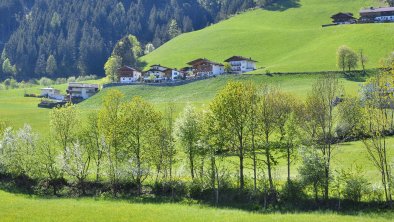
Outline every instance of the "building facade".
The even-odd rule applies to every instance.
[[[118,81],[121,83],[130,83],[138,81],[141,79],[141,72],[136,69],[133,68],[128,66],[123,66],[125,67],[122,67],[117,70],[118,76]]]
[[[78,98],[83,99],[88,99],[99,91],[99,85],[97,84],[93,84],[75,83],[69,83],[67,91],[68,95],[70,99]]]
[[[190,65],[191,65],[193,70],[193,74],[197,76],[215,76],[223,74],[225,72],[224,67],[224,65],[219,63],[213,62],[209,60],[204,58],[200,58],[192,61],[187,64]]]
[[[377,8],[371,7],[369,8],[360,10],[360,17],[359,21],[363,23],[374,22],[394,22],[394,7],[387,7]]]
[[[334,24],[353,24],[357,22],[356,18],[354,18],[352,13],[348,12],[344,13],[341,12],[336,14],[330,17],[332,18]]]
[[[253,60],[250,58],[248,58],[240,56],[233,56],[224,61],[227,62],[230,64],[232,73],[236,73],[238,74],[252,71],[256,70],[256,62],[258,61]]]

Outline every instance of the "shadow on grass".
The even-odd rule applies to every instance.
[[[4,183],[4,180],[0,184],[0,189],[13,194],[22,195],[26,195],[26,198],[53,200],[71,200],[80,201],[84,200],[107,201],[115,203],[124,202],[131,204],[179,204],[189,206],[203,206],[221,209],[230,209],[263,214],[272,213],[288,214],[307,213],[335,213],[341,215],[357,216],[362,214],[368,216],[368,214],[373,215],[389,219],[393,217],[393,212],[385,202],[357,202],[346,200],[331,199],[326,202],[322,201],[318,202],[308,198],[303,198],[290,201],[281,201],[264,206],[264,199],[261,193],[256,194],[251,190],[241,190],[233,188],[222,190],[219,198],[219,202],[216,206],[214,199],[215,196],[213,190],[204,190],[180,196],[162,195],[156,195],[151,193],[147,193],[139,196],[131,193],[122,193],[117,197],[113,197],[109,192],[98,195],[87,195],[78,197],[74,197],[69,195],[58,196],[48,195],[38,195],[33,193],[28,189],[23,189],[15,188],[15,183]],[[341,208],[338,208],[340,202]]]
[[[297,8],[301,7],[300,0],[278,0],[263,7],[265,9],[271,11],[284,11],[291,8]]]

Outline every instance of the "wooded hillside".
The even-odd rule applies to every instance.
[[[49,57],[51,69],[55,66],[56,77],[79,74],[103,74],[103,64],[110,54],[117,41],[128,34],[135,35],[142,44],[152,43],[156,48],[179,33],[201,29],[230,15],[266,2],[265,0],[258,3],[252,0],[218,0],[214,1],[202,0],[104,0],[84,1],[72,0],[68,1],[48,0],[0,0],[0,51],[2,49],[1,64],[8,59],[12,66],[16,66],[16,70],[6,73],[1,73],[0,78],[3,79],[13,75],[18,79],[25,79],[36,78],[49,75],[46,69]],[[54,57],[56,64],[52,64]]]

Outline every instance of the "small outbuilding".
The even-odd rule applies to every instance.
[[[340,12],[330,17],[333,19],[333,23],[336,24],[352,24],[356,23],[357,19],[353,17],[353,14],[349,12],[344,12],[346,13]]]

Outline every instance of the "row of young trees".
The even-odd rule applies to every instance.
[[[28,125],[17,131],[4,127],[0,127],[3,136],[0,145],[0,164],[1,172],[16,175],[23,175],[45,181],[52,186],[56,195],[59,182],[64,178],[74,182],[85,194],[85,184],[89,181],[108,182],[115,196],[121,189],[120,185],[126,181],[132,182],[136,187],[135,193],[144,193],[144,183],[155,184],[166,181],[171,184],[182,181],[199,181],[203,184],[201,189],[213,189],[216,200],[219,201],[219,192],[231,178],[238,181],[231,185],[245,191],[250,188],[256,193],[263,193],[266,203],[276,203],[285,191],[279,189],[280,182],[274,177],[274,170],[282,159],[287,162],[287,178],[286,185],[289,189],[298,182],[303,185],[292,194],[297,195],[305,188],[310,188],[317,202],[321,197],[327,202],[338,189],[338,197],[343,192],[352,200],[360,200],[368,183],[363,177],[352,172],[343,172],[338,177],[332,170],[332,157],[339,142],[357,139],[361,139],[372,162],[379,171],[386,201],[392,202],[392,166],[390,162],[390,149],[386,138],[394,132],[394,114],[392,106],[392,93],[390,85],[394,82],[390,73],[382,73],[371,79],[365,84],[361,98],[344,97],[344,92],[336,75],[325,75],[319,78],[304,102],[274,87],[266,85],[259,86],[251,82],[230,82],[218,94],[210,104],[207,110],[200,111],[189,104],[176,119],[174,106],[170,105],[161,113],[153,106],[137,96],[128,102],[124,102],[124,95],[116,90],[108,91],[98,112],[90,113],[86,121],[82,121],[77,109],[73,106],[54,109],[50,116],[51,139],[40,140]],[[299,156],[298,177],[293,176],[295,156]],[[190,173],[180,172],[185,163]],[[232,169],[233,164],[237,165],[237,170]],[[252,184],[247,183],[248,179],[252,179]],[[338,183],[343,179],[345,183]]]

